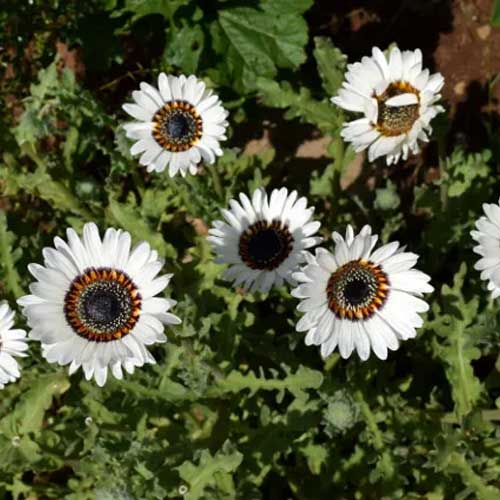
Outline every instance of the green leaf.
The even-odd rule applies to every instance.
[[[381,478],[388,482],[393,481],[396,474],[396,468],[391,451],[384,440],[384,434],[378,424],[377,413],[369,405],[364,395],[362,390],[358,389],[354,392],[353,398],[358,406],[360,414],[363,418],[366,424],[366,429],[368,438],[367,442],[371,444],[377,451],[377,461],[376,466],[371,469],[370,474],[370,482],[374,482]]]
[[[355,153],[352,147],[345,144],[341,137],[336,136],[328,146],[327,150],[333,161],[329,163],[323,172],[318,176],[314,174],[311,178],[310,183],[310,194],[320,196],[330,196],[338,190],[338,179],[344,170],[354,159]]]
[[[500,26],[500,0],[495,0],[494,3],[492,11],[491,19],[491,23],[495,28],[499,28]]]
[[[180,384],[165,377],[159,388],[149,388],[139,383],[132,380],[123,380],[118,382],[113,380],[109,383],[134,395],[137,398],[150,398],[163,400],[172,403],[178,403],[184,401],[192,401],[196,400],[197,395],[190,391]]]
[[[3,465],[4,472],[9,471],[15,472],[18,467],[23,468],[34,463],[39,461],[43,457],[39,445],[28,436],[26,435],[22,437],[15,436],[10,439],[0,434],[0,460]]]
[[[327,463],[328,456],[328,452],[326,448],[321,445],[311,444],[313,443],[309,443],[301,448],[300,447],[300,452],[306,457],[308,466],[311,473],[315,475],[319,475],[321,471],[322,466]]]
[[[277,390],[282,393],[287,390],[296,396],[300,396],[305,389],[318,389],[321,385],[323,381],[323,377],[320,372],[301,365],[295,374],[288,373],[286,377],[282,379],[258,377],[252,372],[248,374],[243,374],[238,371],[233,371],[225,378],[217,381],[216,391],[231,392],[236,393],[246,389],[250,389],[250,394],[254,394],[260,390]]]
[[[452,246],[457,244],[462,248],[469,243],[470,239],[469,233],[472,228],[483,203],[489,199],[494,191],[495,173],[493,166],[489,164],[491,157],[491,151],[485,150],[480,153],[466,155],[461,147],[456,147],[451,156],[441,162],[440,177],[431,184],[422,184],[415,187],[415,212],[426,212],[429,216],[429,223],[425,230],[424,238],[427,246],[431,247],[434,252],[445,252]]]
[[[445,475],[458,474],[469,491],[465,490],[463,498],[469,497],[471,492],[474,492],[474,497],[483,500],[494,500],[498,498],[498,491],[495,487],[487,485],[484,478],[476,473],[460,449],[459,445],[464,445],[457,432],[448,432],[438,436],[435,440],[435,449],[431,453],[431,458],[430,462],[438,472]]]
[[[125,3],[121,9],[115,9],[112,14],[112,17],[117,17],[122,15],[125,13],[132,13],[131,22],[134,22],[143,17],[153,14],[158,14],[162,15],[167,19],[172,19],[177,9],[183,5],[189,5],[189,0],[126,0]]]
[[[24,150],[35,159],[39,163],[39,167],[32,173],[24,173],[18,170],[14,171],[9,167],[0,165],[0,179],[6,183],[6,194],[15,195],[20,191],[24,191],[42,199],[47,202],[55,209],[64,212],[71,212],[88,220],[92,219],[92,215],[86,208],[82,206],[78,200],[64,184],[53,179],[48,173],[40,158],[36,154],[28,145]]]
[[[19,401],[7,416],[0,421],[0,431],[7,436],[12,437],[29,433],[38,433],[42,428],[46,411],[51,405],[54,397],[63,393],[69,389],[70,384],[65,374],[57,373],[40,376],[34,380],[30,389],[23,393]]]
[[[455,411],[460,419],[470,413],[479,401],[483,390],[482,385],[475,375],[471,362],[479,358],[481,353],[476,346],[479,340],[477,330],[474,326],[476,322],[479,300],[476,296],[470,302],[465,301],[462,292],[463,283],[467,268],[464,262],[454,278],[453,287],[446,285],[442,286],[442,293],[444,304],[442,311],[437,305],[435,309],[436,318],[430,325],[435,331],[437,335],[443,339],[442,343],[434,342],[434,349],[446,366],[446,373],[455,403]]]
[[[376,188],[376,196],[374,204],[376,209],[383,210],[393,210],[399,207],[400,203],[400,198],[397,191],[396,185],[388,179],[385,188]]]
[[[2,212],[0,212],[0,270],[7,289],[16,299],[24,294],[21,284],[21,278],[15,266],[16,261],[20,258],[22,251],[18,246],[14,251],[14,248],[16,241],[14,234],[8,231],[6,215]]]
[[[336,95],[344,79],[344,74],[346,70],[346,56],[337,48],[333,44],[330,39],[323,37],[314,37],[315,47],[313,53],[317,63],[319,75],[321,76],[323,88],[329,97]]]
[[[303,8],[308,6],[307,2],[290,0],[282,11],[276,12],[276,7],[270,2],[263,3],[262,9],[247,7],[228,8],[219,11],[218,20],[212,24],[213,48],[221,59],[218,67],[220,75],[224,82],[233,86],[240,92],[247,92],[255,90],[256,77],[272,78],[276,76],[278,68],[296,68],[306,60],[306,54],[304,49],[307,42],[307,24],[300,14]]]
[[[175,258],[177,254],[175,248],[171,245],[166,243],[161,234],[150,227],[146,220],[141,217],[136,209],[131,202],[124,204],[117,201],[114,197],[110,196],[108,207],[106,209],[106,216],[110,223],[119,227],[131,233],[136,241],[143,240],[148,241],[155,250],[163,257]]]
[[[25,99],[25,110],[20,119],[19,123],[14,130],[14,134],[19,145],[21,146],[26,143],[34,147],[38,140],[49,135],[54,130],[54,124],[52,123],[57,116],[54,110],[60,100],[71,94],[77,95],[77,87],[73,72],[67,69],[58,72],[58,64],[59,60],[57,57],[52,63],[38,72],[38,82],[30,84],[30,96]]]
[[[280,15],[284,12],[298,14],[302,14],[306,12],[313,4],[315,0],[262,0],[261,5],[263,9],[271,14]]]
[[[24,143],[35,144],[40,139],[49,135],[50,133],[50,124],[41,117],[39,115],[35,110],[27,108],[21,117],[19,124],[14,131],[15,137],[19,145],[23,145]]]
[[[197,24],[192,26],[186,24],[180,29],[172,32],[169,42],[167,43],[163,58],[166,64],[170,66],[175,66],[181,68],[183,72],[190,74],[196,73],[205,42],[205,36],[201,26]]]
[[[213,457],[208,450],[202,450],[198,455],[196,464],[190,461],[183,462],[177,469],[181,478],[187,483],[188,491],[184,498],[187,500],[195,500],[206,497],[203,496],[204,490],[210,485],[216,487],[219,479],[217,475],[221,473],[227,475],[235,472],[240,465],[243,459],[243,455],[235,449],[231,443],[226,441],[221,449],[217,451]]]
[[[55,61],[47,67],[42,69],[38,73],[38,83],[32,83],[30,86],[30,92],[32,96],[40,101],[44,100],[47,96],[51,94],[54,88],[56,88],[58,84],[58,79],[57,64]]]
[[[476,498],[483,500],[497,500],[499,496],[499,491],[496,487],[485,484],[485,483],[482,477],[474,472],[472,468],[465,458],[463,454],[454,452],[451,456],[449,463],[449,471],[460,474],[462,480],[466,486],[476,493]]]
[[[461,196],[472,187],[473,183],[480,179],[487,178],[490,172],[490,168],[487,163],[491,158],[491,152],[486,150],[481,153],[466,155],[460,148],[453,152],[452,156],[446,159],[446,165],[445,169],[446,175],[442,181],[448,188],[447,194],[451,198]]]
[[[72,171],[72,157],[76,152],[78,148],[79,140],[79,133],[78,128],[74,127],[70,127],[67,133],[66,138],[63,149],[63,156],[66,166],[69,171]]]
[[[309,90],[305,88],[301,87],[298,93],[294,91],[288,82],[284,82],[280,84],[271,80],[260,78],[257,81],[258,92],[267,106],[283,109],[287,109],[285,116],[288,119],[300,118],[304,122],[314,125],[321,129],[323,132],[335,135],[342,125],[343,117],[341,112],[327,101],[319,101],[313,98]]]

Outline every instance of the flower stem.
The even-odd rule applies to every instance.
[[[395,468],[389,451],[385,445],[382,433],[378,427],[375,415],[370,408],[361,390],[357,390],[354,395],[363,416],[374,447],[380,455],[380,467],[384,474],[385,479],[389,481],[395,477]]]
[[[16,267],[15,266],[15,261],[13,258],[12,243],[10,240],[9,235],[11,238],[13,234],[9,234],[7,224],[7,219],[4,213],[0,213],[0,256],[2,264],[1,266],[3,269],[6,288],[8,289],[15,298],[18,298],[24,294],[21,284],[21,279]]]
[[[438,140],[439,164],[440,178],[440,195],[442,210],[446,210],[448,205],[448,193],[447,174],[446,170],[447,162],[445,156],[445,145],[444,138],[440,137]]]
[[[220,199],[224,199],[224,192],[222,186],[221,179],[217,170],[215,166],[211,164],[206,164],[207,168],[210,172],[213,182],[215,191],[217,195]]]
[[[486,500],[494,500],[498,498],[498,490],[492,486],[488,485],[483,479],[482,477],[475,473],[471,466],[460,452],[453,452],[450,456],[448,468],[451,472],[454,472],[460,475],[465,485],[476,493],[477,497]]]

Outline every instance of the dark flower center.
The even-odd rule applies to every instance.
[[[358,320],[370,317],[385,303],[389,292],[389,285],[387,276],[381,268],[368,261],[360,260],[354,260],[345,264],[332,273],[328,282],[326,290],[329,308],[340,318],[352,320]]]
[[[293,248],[293,238],[286,225],[282,225],[280,221],[273,221],[271,224],[266,221],[259,221],[250,226],[240,237],[239,249],[239,253],[244,263],[248,265],[251,269],[268,270],[272,270],[278,267],[289,255]]]
[[[122,272],[107,268],[90,269],[74,279],[69,290],[66,295],[64,305],[65,316],[69,324],[77,334],[89,340],[101,342],[114,340],[122,337],[130,332],[136,323],[140,315],[141,305],[141,298],[135,285],[130,278]]]
[[[193,124],[193,120],[182,114],[178,113],[168,118],[164,125],[166,133],[173,139],[179,139],[189,134],[192,128]]]
[[[170,101],[164,105],[164,107],[157,111],[153,118],[153,136],[159,145],[165,149],[172,152],[179,152],[188,150],[202,137],[202,120],[195,107],[185,101]]]
[[[98,289],[87,294],[82,304],[86,316],[97,323],[108,323],[112,322],[118,318],[122,310],[122,306],[116,294],[108,290]]]
[[[360,279],[354,279],[345,285],[344,292],[344,296],[347,302],[353,305],[358,305],[364,302],[370,294],[370,288],[368,282],[364,281]]]
[[[248,244],[248,253],[253,260],[258,263],[265,263],[279,255],[283,251],[286,241],[282,234],[278,233],[274,228],[269,228],[256,233],[250,240]]]

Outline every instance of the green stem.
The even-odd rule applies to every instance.
[[[0,213],[0,264],[4,271],[4,275],[6,287],[16,299],[25,294],[20,283],[21,282],[20,277],[16,269],[11,246],[11,242],[9,242],[9,238],[10,234],[7,229],[7,221],[4,213]]]
[[[457,452],[451,454],[450,469],[460,475],[464,484],[475,492],[477,496],[475,497],[484,500],[495,500],[499,498],[499,491],[495,488],[484,483],[483,479],[474,472],[472,468],[463,455]]]
[[[224,380],[225,376],[224,372],[217,366],[213,364],[199,359],[199,356],[194,349],[193,344],[191,339],[186,339],[181,341],[182,346],[188,355],[198,363],[205,365],[214,377],[216,381]]]
[[[482,420],[486,422],[500,421],[500,409],[491,409],[489,410],[483,410],[481,413]]]
[[[344,167],[345,155],[346,152],[344,142],[340,137],[336,137],[328,147],[328,151],[331,152],[331,145],[333,142],[334,146],[335,155],[333,158],[333,168],[332,175],[330,181],[332,193],[338,194],[341,188],[340,185],[340,181],[342,173]]]
[[[65,465],[70,467],[75,468],[79,466],[80,462],[78,459],[69,458],[63,455],[61,455],[49,449],[44,445],[38,441],[38,446],[43,453],[44,457],[49,457],[53,458],[56,462],[61,462]]]
[[[141,198],[144,194],[145,189],[143,176],[139,174],[139,169],[135,168],[130,171],[135,185],[141,196]]]
[[[217,195],[221,200],[224,199],[224,192],[222,186],[221,180],[218,172],[215,166],[210,164],[206,164],[207,169],[209,170],[213,181],[215,191]]]
[[[34,146],[30,144],[24,144],[21,148],[22,152],[30,158],[37,165],[37,172],[34,174],[26,174],[21,187],[32,194],[43,199],[53,206],[53,208],[63,211],[70,211],[88,220],[92,220],[93,216],[91,212],[83,206],[74,194],[62,183],[54,179],[48,174],[48,170],[44,161],[38,154]],[[44,182],[33,182],[38,173],[44,177]]]
[[[371,435],[374,447],[380,454],[380,463],[381,469],[384,473],[384,477],[387,481],[394,477],[395,468],[389,452],[385,446],[382,433],[378,427],[375,416],[367,403],[361,390],[357,390],[354,395],[355,400],[358,402],[362,414],[366,423],[368,431]]]
[[[343,165],[346,152],[344,142],[340,137],[335,137],[332,141],[335,145],[335,150],[336,154],[333,159],[334,167],[334,171],[341,173]]]
[[[383,439],[382,434],[378,428],[375,417],[364,397],[361,391],[357,390],[354,395],[354,396],[360,407],[360,409],[364,417],[369,431],[372,436],[374,447],[379,451],[384,449]]]
[[[325,360],[324,367],[324,371],[327,372],[331,372],[340,361],[341,359],[340,355],[336,355],[334,356],[330,356]]]
[[[180,384],[177,383],[168,390],[162,390],[146,387],[139,383],[124,379],[120,381],[111,380],[111,384],[118,388],[132,392],[133,394],[142,396],[146,398],[158,399],[173,403],[177,403],[185,401],[192,401],[196,400],[196,395],[190,392]]]
[[[438,140],[439,164],[440,176],[440,195],[442,210],[445,211],[448,206],[448,194],[447,173],[446,171],[447,163],[445,155],[445,145],[443,137],[439,137]]]

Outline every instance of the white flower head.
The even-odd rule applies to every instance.
[[[234,199],[230,201],[230,210],[221,210],[225,221],[214,221],[208,237],[217,255],[216,262],[230,264],[223,276],[225,280],[233,281],[234,286],[242,286],[245,290],[267,292],[274,286],[280,287],[286,282],[296,284],[291,275],[305,259],[306,250],[322,241],[322,238],[314,236],[320,226],[319,222],[310,220],[315,209],[307,207],[306,197],[299,198],[296,191],[289,193],[286,188],[274,189],[269,197],[262,188],[254,192],[251,200],[241,192],[238,201]]]
[[[372,235],[371,228],[367,224],[356,237],[352,228],[348,225],[345,238],[335,231],[332,235],[335,245],[334,254],[322,248],[316,250],[315,256],[309,256],[307,265],[293,276],[301,284],[292,291],[292,295],[301,300],[297,308],[304,314],[295,327],[298,332],[306,331],[305,344],[321,346],[321,355],[326,358],[338,347],[341,356],[346,360],[355,349],[362,360],[367,360],[372,350],[379,359],[386,359],[388,350],[397,350],[400,341],[415,337],[417,328],[424,323],[419,314],[428,310],[428,304],[420,298],[423,294],[434,290],[429,283],[430,277],[414,268],[418,258],[416,254],[404,251],[397,242],[391,242],[373,251],[379,236]]]
[[[163,264],[147,242],[141,242],[131,250],[131,237],[128,232],[107,228],[102,241],[97,226],[93,223],[84,224],[82,239],[71,227],[67,231],[67,242],[57,236],[54,240],[55,248],[48,247],[43,249],[44,265],[31,264],[27,267],[37,281],[30,285],[31,294],[17,300],[23,308],[31,329],[29,337],[41,342],[42,354],[50,362],[68,366],[71,375],[81,366],[87,379],[94,378],[99,386],[104,386],[109,370],[118,380],[123,377],[122,367],[129,373],[146,363],[156,363],[147,349],[148,345],[165,342],[164,324],[179,324],[181,319],[168,312],[176,301],[155,296],[167,287],[172,275],[158,276]]]
[[[141,81],[140,88],[131,94],[135,102],[124,104],[123,109],[138,121],[124,124],[127,137],[136,141],[130,150],[132,155],[140,155],[139,163],[147,167],[148,172],[162,172],[169,166],[169,175],[173,178],[179,171],[183,177],[188,173],[197,174],[197,166],[202,159],[209,163],[214,163],[215,157],[223,154],[219,142],[226,139],[225,132],[228,124],[226,120],[228,113],[222,106],[218,97],[193,75],[187,77],[182,74],[178,77],[161,73],[158,78],[158,88]]]
[[[337,95],[331,99],[333,103],[348,111],[363,113],[364,117],[344,124],[341,134],[345,141],[351,142],[356,152],[362,151],[368,148],[368,161],[385,156],[388,165],[398,162],[401,157],[405,161],[411,153],[415,154],[420,151],[418,141],[428,141],[428,136],[432,133],[431,120],[445,108],[435,103],[442,97],[439,93],[444,84],[444,78],[440,73],[430,74],[429,69],[422,69],[422,53],[419,49],[401,52],[397,47],[391,49],[388,59],[379,48],[373,47],[371,57],[364,56],[361,61],[349,65],[343,84]]]
[[[19,329],[13,329],[15,312],[10,308],[5,301],[0,304],[0,389],[3,389],[6,384],[14,381],[20,377],[19,367],[15,357],[25,357],[28,346],[26,342],[26,331]]]
[[[483,208],[485,215],[480,217],[475,224],[477,230],[471,231],[471,237],[479,244],[473,248],[474,252],[481,256],[474,266],[476,270],[481,271],[480,278],[488,281],[487,287],[490,292],[493,299],[499,298],[500,294],[500,199],[498,204],[483,204]]]

